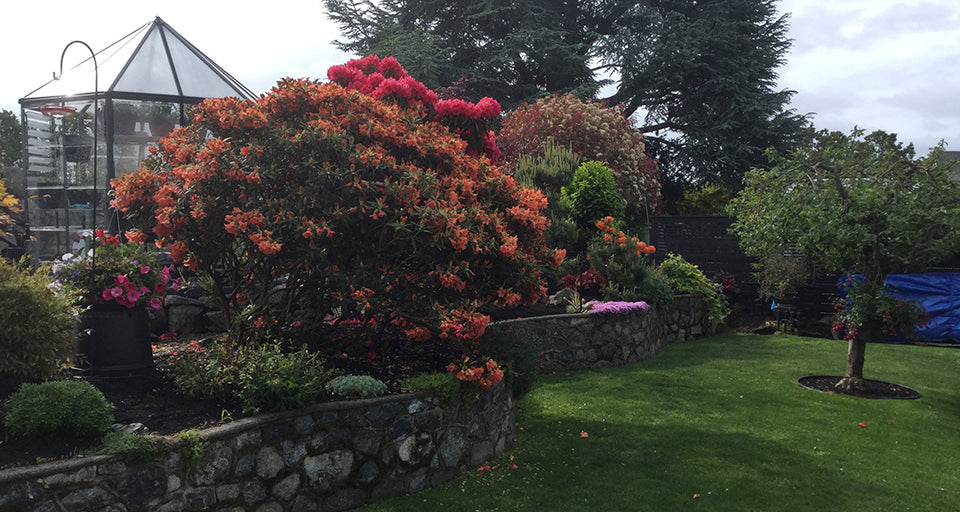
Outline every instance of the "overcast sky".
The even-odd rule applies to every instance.
[[[897,133],[901,141],[914,143],[921,154],[944,138],[950,150],[960,150],[960,4],[955,0],[780,0],[780,12],[791,12],[790,37],[794,40],[787,64],[780,69],[781,87],[797,91],[791,106],[801,113],[812,113],[815,126],[848,132],[855,125]],[[320,0],[272,0],[250,10],[243,3],[214,0],[166,0],[162,2],[49,0],[40,4],[17,2],[1,6],[0,45],[3,49],[0,85],[0,108],[20,112],[17,100],[49,80],[53,71],[58,69],[62,49],[73,39],[83,40],[97,51],[158,16],[253,91],[262,94],[284,76],[325,78],[326,68],[349,59],[329,43],[338,36],[336,27],[326,20]],[[85,57],[85,49],[75,44],[67,55],[67,62]]]

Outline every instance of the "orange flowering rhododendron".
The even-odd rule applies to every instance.
[[[540,269],[562,262],[563,252],[547,248],[544,238],[546,201],[541,192],[521,186],[495,163],[498,157],[492,127],[501,112],[496,100],[440,100],[391,58],[366,57],[329,69],[330,83],[288,78],[255,101],[228,98],[208,99],[195,107],[192,125],[177,130],[154,146],[142,169],[114,180],[115,206],[129,216],[140,231],[196,272],[211,278],[224,306],[238,319],[234,329],[245,336],[274,329],[315,344],[318,337],[329,340],[330,354],[388,354],[390,340],[406,343],[441,342],[469,346],[482,335],[490,318],[478,312],[479,305],[533,303],[546,293]]]
[[[447,366],[447,370],[455,374],[458,380],[465,382],[476,382],[480,385],[481,389],[487,389],[503,379],[504,373],[497,362],[488,358],[472,358],[466,356],[458,363],[451,363]]]

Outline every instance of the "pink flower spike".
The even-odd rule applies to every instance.
[[[518,469],[519,466],[516,464],[512,464],[511,467],[511,469]]]
[[[862,428],[865,428],[866,426],[866,424],[861,422],[862,423],[858,423],[858,426]]]

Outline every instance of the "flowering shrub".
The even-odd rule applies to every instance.
[[[839,337],[849,340],[854,339],[860,334],[866,335],[868,341],[875,341],[878,336],[896,337],[901,334],[908,338],[915,338],[914,330],[918,327],[925,327],[930,319],[923,308],[915,301],[906,300],[895,295],[890,287],[871,285],[861,278],[848,277],[843,279],[840,286],[845,295],[835,302],[834,308],[837,312],[833,327],[834,333]]]
[[[616,228],[612,217],[607,217],[596,222],[596,226],[602,235],[596,238],[588,250],[590,265],[597,270],[610,282],[602,291],[602,299],[610,301],[637,301],[642,300],[656,305],[665,306],[672,301],[673,295],[670,287],[651,264],[649,258],[656,250],[655,246],[649,245],[635,237],[628,237],[626,233]]]
[[[196,108],[193,124],[160,141],[141,170],[114,180],[115,205],[157,236],[157,243],[190,268],[213,279],[216,290],[230,290],[220,298],[235,316],[234,331],[243,338],[274,330],[309,340],[345,321],[356,320],[376,333],[397,332],[401,339],[421,343],[436,339],[467,345],[481,335],[490,319],[476,310],[483,303],[510,305],[538,300],[546,292],[539,268],[560,263],[564,254],[546,247],[542,233],[548,221],[541,213],[546,202],[541,192],[523,187],[485,157],[472,154],[468,131],[454,132],[430,105],[433,95],[406,78],[395,60],[368,58],[331,69],[332,84],[286,78],[255,102],[229,98],[206,100]],[[494,103],[482,101],[476,105],[482,120],[494,113]],[[450,106],[448,113],[467,107]]]
[[[484,154],[493,162],[500,160],[500,153],[492,127],[500,119],[501,105],[493,98],[485,97],[475,104],[458,98],[440,99],[436,93],[410,76],[394,57],[382,59],[372,55],[360,59],[349,60],[345,65],[332,66],[328,71],[328,77],[331,81],[349,89],[372,95],[376,99],[387,100],[414,112],[423,120],[431,119],[445,125],[468,144],[467,153],[473,156]]]
[[[455,374],[458,380],[466,383],[477,382],[482,389],[487,389],[503,379],[504,373],[496,361],[489,358],[471,358],[465,355],[462,360],[457,363],[450,363],[447,367],[448,371]]]
[[[522,105],[505,116],[501,125],[500,140],[505,160],[509,166],[522,155],[537,155],[550,139],[561,147],[570,147],[580,159],[601,161],[612,170],[620,193],[627,205],[627,215],[631,222],[645,222],[647,216],[658,208],[660,203],[659,172],[655,161],[645,154],[644,136],[633,128],[631,121],[615,108],[605,108],[601,103],[586,103],[568,94],[539,99],[536,103]]]
[[[182,283],[182,278],[172,276],[173,266],[160,264],[157,255],[148,245],[131,241],[122,242],[120,237],[106,234],[101,228],[93,232],[89,232],[85,235],[93,238],[94,248],[80,251],[76,254],[68,253],[53,265],[54,286],[61,287],[76,295],[78,305],[84,307],[96,304],[115,304],[128,308],[147,305],[153,308],[160,308],[168,290],[177,291]]]
[[[584,306],[585,311],[592,313],[625,313],[637,310],[648,311],[649,305],[643,301],[630,302],[620,301],[611,301],[607,302],[597,301],[589,301]]]

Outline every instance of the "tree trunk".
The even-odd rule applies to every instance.
[[[865,388],[865,382],[863,376],[863,369],[865,357],[865,349],[868,339],[875,338],[879,331],[879,322],[874,320],[868,320],[861,327],[858,332],[857,336],[850,340],[848,346],[848,352],[846,372],[844,378],[839,381],[835,386],[841,391],[862,390]]]

